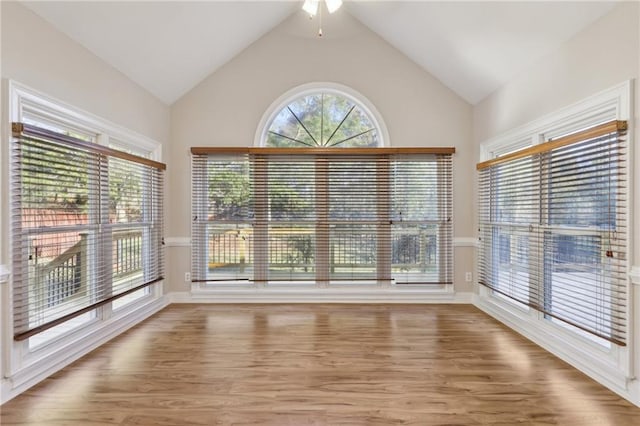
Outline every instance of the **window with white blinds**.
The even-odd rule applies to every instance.
[[[452,284],[452,148],[397,149],[377,148],[288,149],[284,148],[192,148],[193,195],[192,252],[192,281],[197,282],[233,281],[278,282],[315,282]]]
[[[161,280],[163,273],[163,212],[162,208],[164,164],[27,124],[14,123],[12,147],[12,207],[14,335],[15,340],[23,340]]]
[[[625,345],[627,316],[627,167],[626,122],[611,121],[478,164],[480,193],[479,197],[480,239],[479,282],[496,292],[542,312],[546,318],[567,324],[619,345]]]

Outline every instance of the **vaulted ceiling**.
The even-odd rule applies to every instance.
[[[62,1],[27,1],[25,5],[63,32],[169,105],[254,42],[286,19],[308,19],[300,9],[302,1],[157,1],[129,2],[90,1],[84,2]],[[605,14],[614,6],[615,2],[573,1],[540,2],[428,1],[349,1],[337,12],[350,14],[418,64],[471,104],[475,104],[516,76],[529,65],[555,50],[564,42]],[[302,26],[301,32],[308,30],[308,26]]]

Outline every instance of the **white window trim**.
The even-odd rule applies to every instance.
[[[91,113],[72,106],[15,81],[8,80],[8,94],[9,112],[8,123],[22,121],[25,111],[30,111],[34,114],[71,128],[77,129],[84,133],[97,136],[96,142],[102,144],[108,144],[110,138],[117,140],[119,144],[126,143],[132,147],[149,152],[149,158],[155,161],[160,161],[162,157],[162,144],[138,133],[101,118]],[[99,135],[104,136],[98,139]]]
[[[105,306],[98,308],[98,316],[81,327],[73,329],[33,349],[29,349],[28,340],[17,342],[13,339],[12,297],[9,285],[0,284],[1,321],[4,325],[0,331],[1,366],[0,405],[144,319],[165,307],[168,303],[162,292],[163,282],[151,285],[148,295],[115,311]],[[151,160],[162,161],[162,145],[154,140],[49,96],[13,80],[3,80],[3,109],[2,119],[4,132],[1,136],[3,141],[0,153],[1,192],[0,197],[3,206],[9,206],[9,164],[11,132],[10,122],[21,122],[27,112],[64,127],[92,136],[95,142],[104,145],[109,145],[110,138],[115,139],[121,146],[125,143],[135,150],[147,152]],[[0,226],[0,236],[7,240],[10,235],[10,225],[8,215],[2,215]],[[10,245],[0,251],[0,263],[7,263],[12,257]]]
[[[626,348],[613,345],[609,348],[595,343],[590,339],[545,319],[541,313],[533,310],[525,311],[498,297],[488,289],[480,286],[476,305],[485,311],[619,394],[630,399],[628,384],[635,375],[633,349],[637,333],[633,328],[632,315],[628,316],[628,340]],[[586,99],[566,107],[483,142],[480,146],[480,162],[489,160],[505,153],[541,143],[551,137],[555,137],[602,121],[606,114],[610,114],[610,119],[625,120],[632,126],[631,110],[632,106],[632,81],[625,82],[598,93]],[[634,176],[633,165],[633,127],[627,131],[628,145],[628,177]],[[633,180],[629,178],[626,195],[629,207],[633,206]],[[627,236],[630,251],[633,243],[633,223],[630,215]],[[629,309],[633,309],[633,300],[629,297]],[[633,259],[631,251],[627,259]]]
[[[590,121],[594,122],[599,120],[593,118],[598,116],[605,111],[614,109],[616,119],[630,121],[631,113],[631,91],[632,85],[631,81],[627,81],[611,88],[598,93],[590,97],[496,136],[481,143],[480,148],[480,162],[495,158],[495,154],[526,147],[544,142],[546,135],[555,137],[553,133],[568,133],[580,127],[584,128]],[[531,144],[523,143],[527,140],[531,140]]]
[[[389,134],[382,116],[371,101],[368,100],[364,95],[349,87],[341,84],[330,82],[313,82],[294,87],[289,90],[275,100],[267,109],[259,122],[254,139],[254,146],[259,147],[265,146],[269,126],[280,111],[296,99],[309,95],[321,92],[334,94],[342,96],[352,101],[368,115],[373,118],[374,124],[378,135],[379,147],[389,146]]]
[[[386,260],[379,248],[380,241],[391,244],[393,227],[382,229],[376,226],[374,231],[376,238],[376,269],[373,275],[349,283],[351,279],[329,271],[334,265],[330,258],[329,242],[331,238],[328,226],[332,221],[327,210],[324,216],[315,214],[312,219],[302,220],[314,222],[311,228],[315,241],[324,240],[328,246],[322,250],[317,244],[315,250],[313,279],[304,282],[304,278],[288,280],[284,278],[269,280],[266,270],[270,261],[261,255],[267,256],[270,239],[253,238],[253,260],[250,264],[254,273],[240,277],[236,271],[210,278],[207,270],[207,259],[211,259],[206,241],[209,235],[208,224],[221,222],[194,223],[192,228],[193,240],[198,241],[191,256],[195,259],[191,275],[197,279],[192,285],[201,289],[233,285],[249,288],[280,287],[284,288],[294,286],[324,288],[328,286],[349,288],[370,286],[376,289],[409,286],[416,288],[438,287],[444,289],[453,288],[453,283],[449,279],[453,280],[452,227],[438,224],[434,236],[438,241],[436,254],[438,280],[447,284],[428,283],[428,279],[423,283],[402,280],[402,274],[394,273],[390,251]],[[201,184],[208,181],[210,174],[223,169],[218,164],[229,162],[246,166],[248,171],[245,175],[253,184],[256,219],[243,218],[233,222],[238,226],[250,226],[255,220],[260,222],[258,200],[267,200],[270,181],[270,172],[265,174],[256,172],[260,167],[277,166],[282,161],[270,159],[257,163],[245,154],[233,155],[223,154],[193,154],[192,171],[192,190],[193,194],[192,216],[197,217],[207,217],[207,188]],[[400,194],[394,186],[405,187],[391,174],[396,165],[409,164],[414,161],[435,171],[435,177],[428,180],[436,190],[436,203],[438,207],[438,218],[450,217],[452,208],[448,188],[452,187],[452,154],[442,155],[447,159],[417,156],[417,157],[384,160],[390,168],[380,168],[379,163],[385,158],[377,156],[374,161],[362,159],[373,172],[367,174],[376,178],[369,181],[379,185],[380,181],[388,182],[390,193],[380,191],[377,187],[371,193],[375,198],[375,206],[389,205],[391,194]],[[303,175],[313,182],[313,199],[328,197],[329,168],[341,160],[328,159],[328,168],[318,168],[318,161],[313,155],[305,154],[305,164],[311,167]],[[356,225],[361,224],[370,225],[372,219],[341,219],[345,223]],[[382,213],[377,208],[376,219],[390,223],[391,213]],[[262,220],[266,220],[268,224],[278,226],[279,221],[272,222],[269,214],[263,213]],[[429,220],[415,218],[414,223],[427,225]],[[345,171],[350,173],[357,170],[348,167]],[[405,178],[411,175],[398,173]],[[281,176],[295,177],[286,173]],[[254,229],[254,236],[259,232]],[[200,226],[206,227],[201,231]]]

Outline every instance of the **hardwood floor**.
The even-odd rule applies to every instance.
[[[640,425],[640,410],[560,360],[469,305],[173,305],[1,407],[0,425],[51,425],[381,425],[385,424],[450,425]]]

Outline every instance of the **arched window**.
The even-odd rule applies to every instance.
[[[316,83],[295,88],[285,94],[274,103],[261,122],[258,145],[269,147],[321,147],[325,148],[334,147],[346,148],[353,147],[377,147],[385,145],[385,132],[378,113],[372,105],[361,95],[347,87],[329,83],[319,84]]]
[[[193,263],[192,278],[203,285],[216,282],[299,283],[314,281],[322,288],[330,283],[354,284],[375,283],[384,286],[399,284],[452,285],[451,156],[456,149],[419,147],[391,148],[383,147],[387,139],[381,117],[365,98],[342,86],[313,84],[293,89],[274,102],[259,124],[254,148],[221,147],[193,148],[193,216],[192,233]]]

